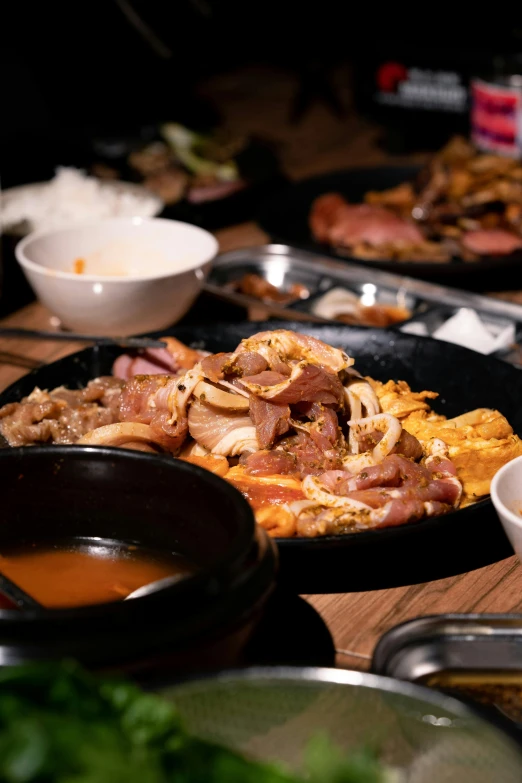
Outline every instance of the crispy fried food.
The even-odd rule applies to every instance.
[[[411,183],[406,182],[384,191],[370,191],[365,194],[365,202],[369,204],[391,207],[405,211],[405,216],[411,215],[411,209],[415,199],[415,192]]]
[[[259,508],[255,511],[255,516],[257,523],[263,527],[268,532],[270,536],[280,538],[287,538],[294,537],[297,532],[297,523],[296,516],[289,509],[279,506],[266,505]]]
[[[327,193],[314,200],[310,214],[310,228],[316,240],[330,244],[338,253],[368,260],[420,261],[433,263],[448,262],[455,256],[465,261],[477,261],[482,256],[510,255],[522,248],[522,168],[519,161],[496,155],[479,153],[463,138],[455,137],[428,161],[414,182],[405,182],[381,192],[369,191],[364,195],[364,204],[348,204],[341,194]],[[485,231],[489,233],[470,248],[470,232]]]
[[[453,174],[448,189],[448,194],[451,200],[456,200],[464,196],[471,188],[473,181],[472,174],[464,169],[457,169]]]
[[[404,428],[419,439],[423,444],[435,437],[441,438],[449,446],[449,455],[457,470],[457,474],[463,485],[463,496],[461,508],[489,494],[491,481],[494,475],[503,465],[522,454],[522,442],[514,432],[504,416],[494,409],[478,409],[455,419],[439,422],[431,422],[416,413],[402,421]]]
[[[349,254],[355,257],[370,261],[389,260],[420,262],[444,263],[450,260],[451,255],[447,248],[442,243],[430,242],[426,241],[416,245],[409,243],[402,242],[388,243],[377,247],[365,242],[360,242],[353,246]],[[341,250],[338,251],[342,254]]]
[[[476,151],[472,144],[465,138],[461,136],[453,136],[439,152],[437,157],[442,162],[450,164],[468,161],[475,157]]]
[[[434,417],[438,420],[444,420],[444,417],[431,413],[430,405],[425,401],[428,399],[434,399],[438,397],[438,393],[430,391],[413,392],[409,386],[405,381],[400,381],[396,382],[391,380],[384,384],[369,377],[365,378],[370,384],[374,390],[381,405],[382,411],[390,414],[396,417],[400,420],[414,412],[419,411],[429,412]]]
[[[506,419],[499,411],[491,409],[477,409],[452,419],[433,413],[426,400],[439,396],[433,392],[413,393],[405,381],[382,383],[371,381],[383,410],[399,418],[404,429],[419,440],[424,447],[436,437],[448,445],[450,458],[457,469],[457,474],[463,485],[463,496],[461,508],[489,494],[491,481],[495,473],[505,464],[516,457],[522,455],[522,442]]]

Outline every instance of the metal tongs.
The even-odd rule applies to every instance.
[[[266,314],[275,318],[297,322],[306,322],[319,323],[331,325],[332,321],[310,312],[304,312],[288,308],[280,304],[259,299],[209,283],[205,283],[202,290],[206,293],[224,301],[247,309],[252,308],[259,310],[264,310]]]
[[[33,330],[16,327],[0,327],[0,337],[19,339],[50,341],[77,342],[93,343],[97,345],[113,345],[125,348],[139,348],[143,349],[156,348],[161,348],[167,345],[164,341],[143,337],[111,337],[64,332],[59,332],[39,330]]]

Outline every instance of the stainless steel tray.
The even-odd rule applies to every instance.
[[[522,352],[517,344],[522,341],[522,306],[509,302],[374,269],[347,262],[336,261],[328,257],[284,245],[273,244],[228,252],[219,256],[215,263],[206,288],[207,292],[266,316],[320,322],[339,323],[314,314],[314,306],[320,296],[336,287],[341,287],[358,295],[371,288],[377,304],[404,303],[412,313],[409,321],[423,324],[430,335],[446,320],[461,308],[474,310],[486,326],[494,330],[512,324],[515,340],[513,344],[494,354],[516,365],[522,364]],[[281,290],[287,290],[295,283],[305,286],[310,296],[287,305],[269,303],[231,290],[231,284],[249,273],[256,273]],[[393,326],[400,329],[404,323]]]
[[[378,674],[432,687],[496,710],[522,727],[522,615],[502,614],[450,614],[420,618],[404,623],[391,629],[380,639],[373,654],[372,671]]]
[[[450,615],[429,616],[406,622],[392,629],[381,638],[374,651],[372,668],[377,673],[412,681],[417,681],[439,672],[460,670],[477,671],[502,669],[522,672],[522,615],[498,614],[448,614]]]

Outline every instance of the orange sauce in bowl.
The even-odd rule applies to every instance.
[[[149,583],[173,575],[188,576],[196,570],[181,556],[173,554],[161,555],[142,548],[98,543],[93,545],[28,549],[0,554],[0,571],[47,608],[69,608],[122,600],[134,590]]]

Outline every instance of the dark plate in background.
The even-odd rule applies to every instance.
[[[274,194],[286,186],[288,181],[281,173],[274,173],[274,175],[264,180],[251,182],[244,188],[226,197],[197,204],[184,199],[176,204],[166,206],[159,217],[169,218],[195,224],[210,231],[214,231],[254,219],[261,205]]]
[[[361,203],[366,192],[370,190],[382,191],[406,181],[414,179],[420,170],[419,166],[383,166],[368,168],[357,168],[325,174],[290,185],[261,207],[258,219],[259,224],[270,236],[273,241],[291,245],[373,268],[439,282],[456,287],[472,290],[504,290],[512,287],[516,268],[522,266],[522,252],[514,253],[508,256],[491,257],[486,256],[476,262],[466,262],[456,259],[446,263],[383,261],[368,261],[337,253],[329,246],[315,241],[310,230],[308,219],[312,203],[318,196],[330,192],[339,192],[353,203]]]
[[[289,182],[282,172],[277,152],[272,144],[263,139],[252,136],[241,151],[234,156],[241,177],[247,183],[244,188],[227,196],[199,203],[193,203],[186,197],[174,204],[166,205],[160,216],[192,223],[211,231],[253,219],[261,206],[273,193],[282,189]],[[153,142],[165,142],[156,127],[142,128],[140,134],[127,138],[105,139],[101,138],[93,139],[90,155],[90,165],[102,163],[117,171],[121,180],[143,184],[143,177],[129,164],[129,156],[131,152]]]
[[[489,499],[439,518],[426,519],[410,525],[337,537],[279,540],[282,584],[302,593],[341,592],[377,589],[424,582],[465,572],[496,562],[514,554]],[[520,405],[522,378],[520,371],[507,364],[454,345],[389,331],[343,326],[320,326],[271,321],[259,324],[247,323],[191,325],[165,330],[183,341],[214,352],[234,349],[242,338],[261,330],[281,328],[305,331],[333,345],[342,347],[355,357],[357,370],[381,380],[405,380],[416,390],[430,389],[439,392],[440,396],[434,403],[435,410],[449,417],[480,407],[498,408],[509,420],[517,434],[522,435],[522,409]],[[110,373],[113,360],[122,350],[103,348],[90,348],[25,375],[1,395],[0,404],[15,401],[30,393],[36,385],[45,389],[61,385],[82,386],[95,376]]]

